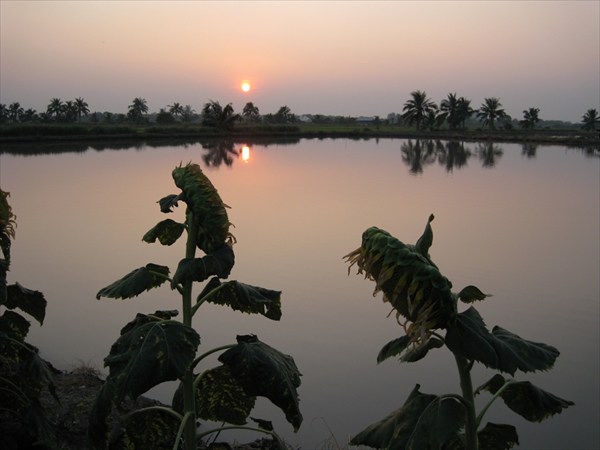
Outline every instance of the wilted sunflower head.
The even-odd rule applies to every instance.
[[[449,321],[456,312],[456,303],[450,290],[452,286],[449,280],[442,275],[430,259],[427,252],[432,240],[432,234],[430,224],[434,216],[430,216],[426,229],[416,245],[407,245],[395,238],[387,232],[376,227],[369,228],[362,234],[362,246],[345,256],[350,268],[357,264],[359,274],[364,273],[366,277],[376,282],[374,296],[381,290],[384,295],[383,300],[390,303],[397,312],[397,316],[403,316],[410,325],[404,327],[413,341],[425,341],[434,329],[446,328]]]
[[[183,191],[178,197],[185,202],[198,221],[198,227],[197,246],[207,254],[211,253],[225,244],[231,245],[236,240],[229,230],[230,224],[226,210],[227,206],[223,202],[216,189],[197,164],[190,163],[175,168],[172,173],[175,184]]]

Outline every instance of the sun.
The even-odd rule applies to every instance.
[[[251,86],[249,82],[247,81],[243,81],[241,85],[241,90],[244,92],[249,92],[251,88]]]

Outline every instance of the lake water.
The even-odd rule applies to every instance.
[[[423,392],[438,394],[460,391],[453,357],[445,350],[436,350],[417,363],[409,364],[389,360],[377,366],[376,357],[383,344],[403,334],[379,296],[372,298],[374,283],[348,271],[342,257],[359,246],[362,232],[371,225],[382,227],[404,242],[413,243],[420,236],[430,213],[435,213],[432,258],[457,290],[472,283],[494,296],[476,305],[489,327],[498,324],[527,339],[553,345],[562,351],[553,371],[516,376],[577,404],[539,425],[526,422],[499,402],[488,413],[487,420],[516,425],[522,449],[599,449],[599,431],[600,167],[599,153],[556,146],[523,147],[519,144],[431,143],[393,139],[371,140],[303,140],[294,144],[252,145],[246,162],[233,153],[196,144],[135,147],[85,151],[22,156],[5,148],[0,157],[0,183],[16,213],[18,226],[9,281],[42,291],[49,302],[44,326],[33,325],[29,340],[56,366],[65,370],[82,363],[100,366],[123,325],[140,312],[179,308],[178,297],[165,286],[130,300],[94,299],[98,290],[150,261],[175,268],[183,252],[183,241],[169,247],[141,242],[142,235],[163,218],[156,200],[178,191],[171,179],[171,170],[182,162],[198,162],[230,207],[229,216],[234,225],[236,264],[229,279],[282,291],[283,317],[279,323],[204,304],[193,322],[201,336],[203,350],[234,342],[236,334],[256,333],[261,340],[293,356],[304,377],[299,390],[304,423],[296,435],[280,411],[264,400],[253,415],[272,420],[277,430],[292,444],[310,450],[333,445],[331,432],[341,447],[352,436],[401,405],[417,382]],[[479,368],[473,372],[476,387],[494,374]],[[151,391],[154,396],[168,402],[172,385]],[[233,436],[245,441],[257,437],[249,433]],[[182,220],[183,210],[179,207],[172,218]],[[225,153],[228,164],[216,165]],[[241,142],[230,148],[239,153]]]

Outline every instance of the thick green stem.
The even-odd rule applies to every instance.
[[[474,400],[474,394],[470,371],[471,365],[467,359],[454,354],[456,361],[460,378],[460,383],[463,397],[467,410],[465,432],[465,450],[478,450],[477,425]]]
[[[195,431],[195,421],[196,416],[195,409],[195,399],[193,369],[191,365],[184,375],[182,382],[183,383],[184,415],[192,418],[186,421],[183,433],[185,450],[195,450],[196,446]],[[192,212],[188,208],[187,215],[187,227],[186,258],[194,258],[196,250],[196,243],[198,231],[198,223]],[[193,314],[192,307],[192,281],[186,281],[183,285],[182,301],[183,315],[183,324],[190,327],[192,326],[192,318]]]

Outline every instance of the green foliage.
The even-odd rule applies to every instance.
[[[299,409],[299,398],[296,390],[301,384],[300,377],[301,375],[292,357],[284,354],[262,342],[255,336],[237,336],[238,345],[232,347],[220,356],[218,360],[228,366],[232,374],[244,388],[249,395],[266,397],[283,410],[288,421],[294,426],[294,431],[298,430],[302,422],[302,416]]]
[[[440,272],[427,253],[433,241],[431,214],[423,233],[415,245],[404,244],[386,232],[375,227],[368,228],[363,234],[361,247],[345,256],[351,267],[356,263],[359,272],[376,283],[375,292],[383,291],[383,300],[390,303],[397,312],[396,317],[404,316],[405,322],[398,320],[406,334],[387,343],[380,351],[377,357],[378,364],[394,356],[404,362],[414,362],[424,357],[431,349],[445,347],[452,352],[456,360],[461,384],[461,395],[455,394],[436,396],[420,393],[417,386],[409,396],[403,407],[358,434],[351,440],[351,444],[387,449],[440,448],[476,450],[480,449],[493,450],[508,449],[519,443],[516,428],[510,425],[489,423],[480,430],[480,425],[487,410],[497,398],[502,398],[508,407],[527,420],[539,422],[574,404],[543,390],[526,381],[508,380],[498,373],[474,392],[470,373],[474,363],[479,362],[488,367],[514,376],[517,371],[525,372],[544,371],[552,368],[559,354],[558,350],[547,344],[529,341],[499,326],[494,326],[490,332],[478,311],[472,305],[462,312],[458,312],[458,301],[469,304],[491,296],[471,284],[457,293],[451,292],[452,285]],[[488,391],[493,397],[476,417],[474,395]]]
[[[0,313],[0,388],[0,433],[4,444],[23,448],[32,446],[37,442],[52,446],[56,437],[54,428],[41,405],[40,398],[43,390],[48,389],[57,401],[52,374],[47,364],[41,359],[37,348],[26,341],[30,326],[30,322],[16,310],[26,313],[42,324],[44,320],[47,302],[41,292],[28,289],[17,283],[8,285],[7,276],[11,260],[10,253],[11,241],[15,236],[16,221],[8,200],[9,193],[0,190]]]
[[[186,216],[184,224],[167,218],[144,234],[143,241],[172,245],[186,232],[187,236],[185,256],[181,259],[172,278],[168,267],[150,263],[133,271],[98,292],[97,297],[130,298],[169,282],[169,286],[181,294],[183,317],[181,322],[173,320],[178,311],[157,311],[151,315],[140,314],[125,326],[104,361],[109,370],[109,375],[97,398],[90,416],[90,441],[100,449],[109,444],[106,420],[112,409],[128,398],[134,399],[160,383],[171,380],[181,380],[173,399],[173,409],[169,409],[178,422],[177,438],[187,450],[196,449],[196,419],[225,422],[237,426],[246,424],[257,395],[268,398],[285,413],[287,419],[297,431],[302,421],[297,391],[300,384],[300,374],[292,358],[261,342],[254,336],[237,336],[237,343],[224,346],[196,357],[201,338],[192,325],[192,317],[204,303],[225,305],[242,312],[262,315],[275,321],[281,318],[281,292],[234,281],[220,282],[229,276],[235,261],[233,246],[235,240],[230,233],[226,208],[217,191],[198,165],[191,164],[177,166],[172,173],[175,184],[181,189],[180,193],[166,196],[159,200],[160,212],[171,214],[181,201],[186,204]],[[206,355],[224,350],[218,359],[223,365],[196,373],[195,369]],[[117,434],[122,437],[119,448],[147,446],[152,443],[134,444],[128,434]],[[194,282],[208,281],[205,286],[192,305],[192,289]],[[195,257],[196,248],[202,250],[206,255]],[[272,430],[260,428],[278,439]],[[265,424],[263,419],[253,419]]]

